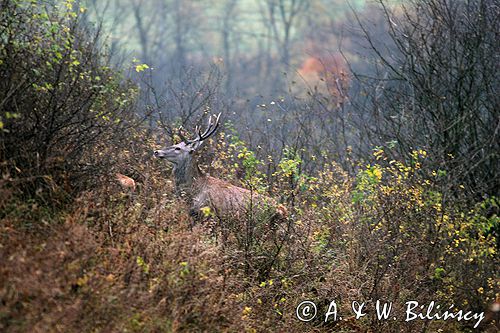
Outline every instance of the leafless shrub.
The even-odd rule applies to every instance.
[[[357,105],[359,116],[358,126],[360,134],[369,146],[395,146],[394,151],[407,159],[415,148],[430,151],[432,167],[448,172],[444,185],[452,188],[456,194],[458,186],[465,186],[472,201],[480,199],[483,194],[498,195],[498,160],[500,119],[498,115],[499,98],[497,92],[500,85],[498,79],[499,64],[497,60],[499,48],[497,40],[500,27],[497,1],[465,1],[427,0],[423,1],[411,1],[398,11],[393,11],[385,1],[380,1],[379,6],[386,19],[390,41],[380,46],[363,21],[359,21],[368,46],[377,61],[371,75],[357,72],[357,78],[362,87],[361,93],[366,95],[365,99],[359,97]]]

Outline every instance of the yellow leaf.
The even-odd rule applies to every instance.
[[[203,207],[199,210],[203,213],[204,217],[210,217],[212,215],[211,208],[207,206]]]
[[[245,307],[242,312],[243,315],[247,315],[251,313],[252,309],[251,307]]]
[[[136,72],[141,72],[145,70],[145,69],[149,69],[149,66],[146,64],[137,64],[135,67]]]

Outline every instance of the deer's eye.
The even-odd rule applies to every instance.
[[[181,150],[181,148],[179,147],[175,147],[175,150]]]

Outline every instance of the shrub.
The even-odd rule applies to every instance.
[[[124,83],[120,76],[107,65],[99,40],[99,31],[93,32],[83,27],[78,16],[79,8],[73,8],[73,1],[67,1],[57,5],[40,5],[35,1],[21,1],[1,0],[0,5],[0,101],[0,157],[4,162],[1,166],[4,186],[21,191],[27,197],[57,192],[72,193],[95,183],[99,173],[109,166],[111,158],[102,151],[107,147],[117,145],[127,134],[126,128],[131,126],[131,105],[135,95],[134,87]],[[53,203],[58,200],[50,200],[46,203]]]

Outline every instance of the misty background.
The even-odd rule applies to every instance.
[[[259,148],[259,158],[269,154],[279,159],[285,146],[301,152],[306,168],[314,169],[334,158],[346,168],[352,167],[348,154],[365,154],[373,148],[373,141],[360,137],[356,123],[364,122],[352,107],[352,100],[367,96],[353,79],[352,70],[370,76],[376,71],[372,65],[377,59],[361,27],[361,21],[389,54],[390,40],[382,7],[371,1],[322,0],[223,0],[219,1],[143,0],[101,1],[81,1],[75,5],[82,7],[82,21],[97,30],[101,41],[108,48],[110,64],[129,69],[128,75],[141,86],[142,112],[148,115],[152,126],[156,124],[165,129],[172,139],[177,125],[191,130],[206,113],[222,112],[224,121],[234,127],[242,138],[250,143],[252,148]],[[309,163],[312,159],[303,152],[306,147],[314,158],[324,156],[320,163]],[[141,64],[147,64],[139,72],[134,69]]]

